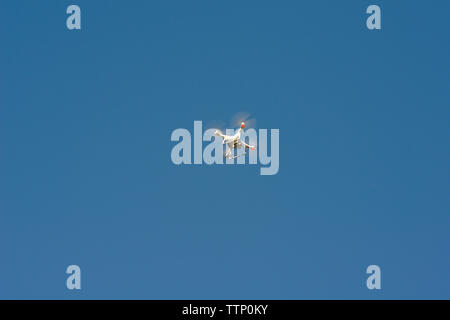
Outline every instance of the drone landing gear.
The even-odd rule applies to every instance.
[[[247,153],[245,152],[243,153],[242,154],[231,157],[230,156],[226,157],[229,159],[233,159],[237,158],[241,156],[243,156]]]

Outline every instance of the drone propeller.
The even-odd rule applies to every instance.
[[[255,128],[256,126],[256,119],[254,118],[250,118],[250,113],[246,112],[237,112],[232,118],[230,123],[232,128],[241,127],[243,122],[244,123],[244,127],[247,128]]]
[[[226,126],[224,122],[215,120],[207,122],[204,126],[205,129],[215,129],[215,135],[219,135],[227,133],[226,129],[230,129],[234,130],[239,127],[247,129],[250,128],[256,128],[256,118],[250,118],[250,113],[246,112],[239,112],[232,116],[229,126]],[[256,141],[251,141],[250,145],[256,146]]]

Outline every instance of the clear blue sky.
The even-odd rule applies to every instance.
[[[450,2],[444,1],[89,1],[73,0],[19,1],[0,1],[0,298],[117,299],[245,299],[450,298],[450,125]],[[192,130],[193,120],[227,120],[238,111],[250,111],[261,128],[280,128],[280,172],[274,176],[259,176],[259,166],[176,166],[170,162],[171,130],[182,127]],[[67,265],[78,264],[82,271],[82,290],[76,293],[65,288]],[[69,31],[66,27],[66,7],[77,3],[82,9],[82,31]],[[365,268],[374,263],[382,268],[381,292],[367,290]],[[369,4],[381,5],[382,31],[368,31],[365,10]]]

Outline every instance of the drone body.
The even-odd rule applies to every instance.
[[[240,155],[232,156],[234,157],[231,156],[233,149],[236,149],[241,148],[255,150],[255,147],[251,145],[245,143],[244,141],[240,140],[241,133],[244,128],[245,128],[245,124],[246,123],[242,122],[240,127],[237,132],[233,135],[231,136],[222,134],[219,130],[216,130],[214,134],[223,138],[223,144],[227,144],[229,148],[224,157],[229,159],[233,159],[235,158],[246,154],[246,152]]]

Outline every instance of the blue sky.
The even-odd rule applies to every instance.
[[[450,59],[448,1],[134,1],[6,1],[0,2],[0,298],[29,299],[341,299],[450,299],[450,197],[449,145]],[[257,120],[258,128],[280,128],[280,172],[273,176],[259,176],[259,166],[175,166],[170,160],[172,129],[193,128],[193,120],[228,120],[239,111],[249,111]],[[67,265],[78,264],[82,271],[82,290],[77,292],[65,289]],[[71,3],[81,6],[82,31],[67,31],[65,10]],[[382,30],[368,31],[365,9],[371,4],[381,5]],[[381,266],[381,291],[370,291],[365,287],[367,265]]]

